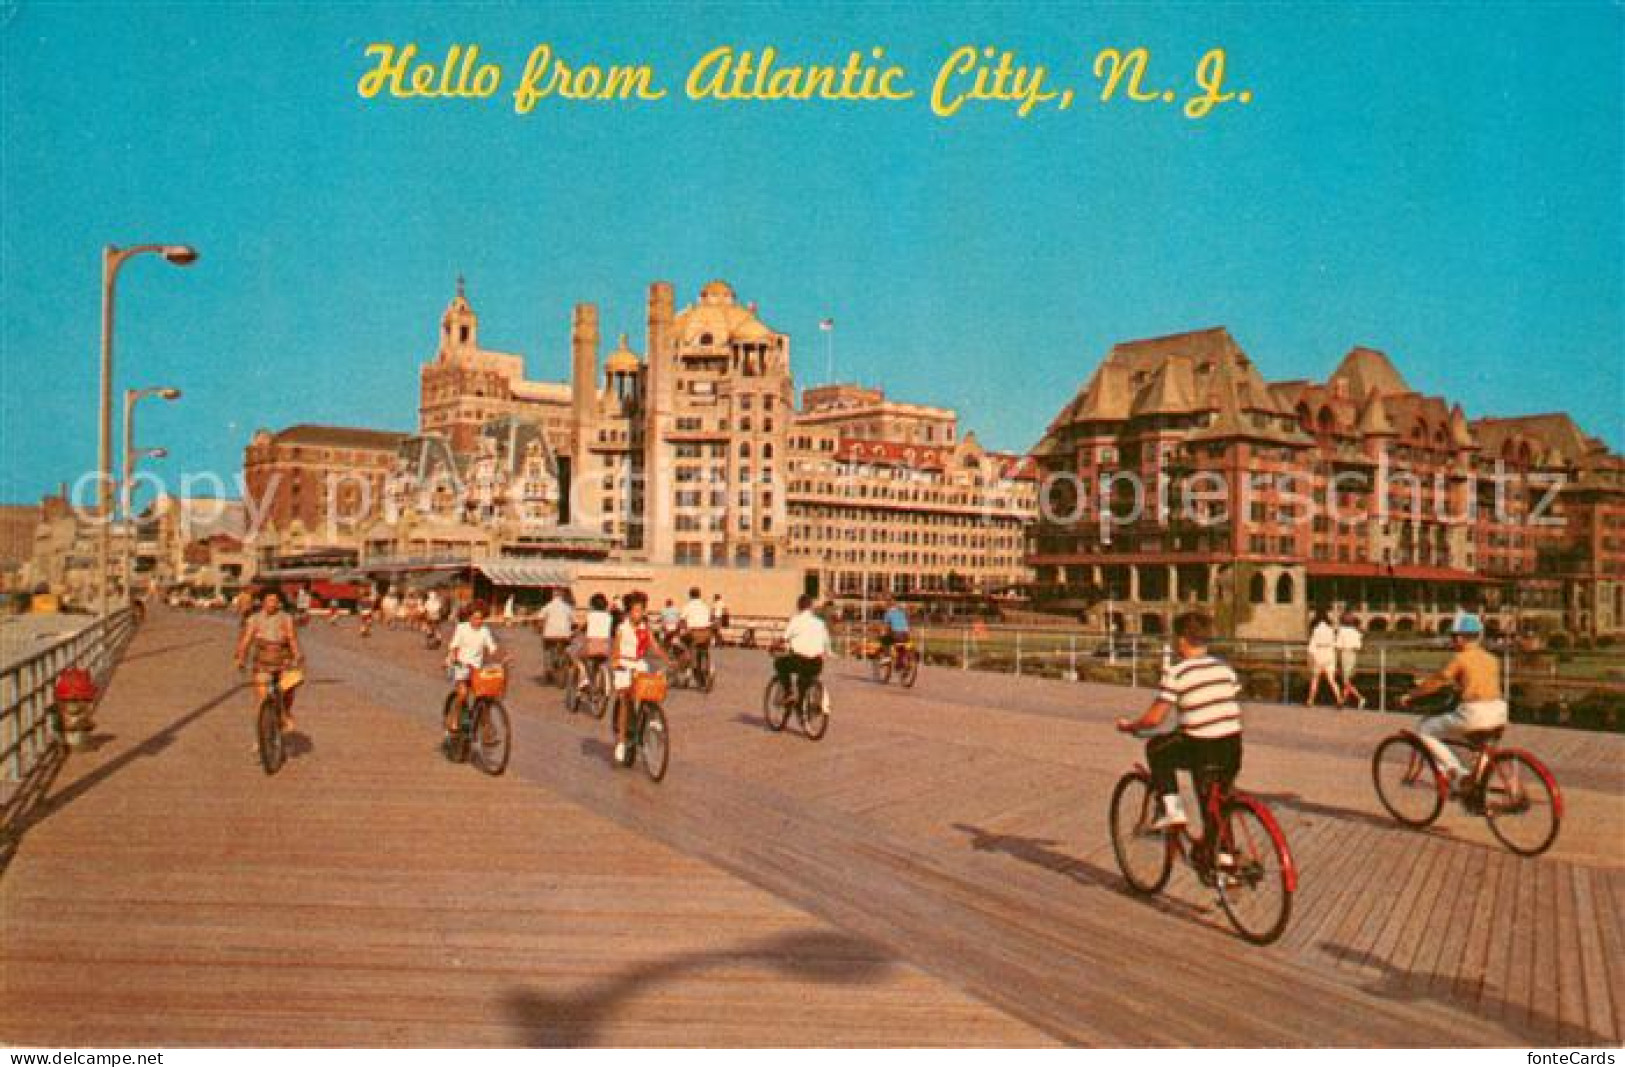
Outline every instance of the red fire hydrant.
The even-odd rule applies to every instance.
[[[92,719],[98,689],[90,672],[83,667],[70,667],[63,670],[56,679],[54,695],[64,739],[70,748],[80,748],[88,743],[94,725]]]

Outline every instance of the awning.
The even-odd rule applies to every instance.
[[[311,584],[311,592],[316,596],[324,600],[353,600],[360,599],[365,593],[365,589],[360,585],[348,583],[317,580]]]
[[[572,584],[573,574],[570,568],[553,561],[515,560],[499,559],[475,563],[476,570],[496,586],[511,588],[547,588],[568,587]]]
[[[1382,580],[1393,579],[1433,582],[1492,584],[1495,580],[1474,573],[1446,567],[1405,564],[1390,565],[1371,563],[1322,561],[1308,563],[1307,570],[1310,577],[1346,577]]]

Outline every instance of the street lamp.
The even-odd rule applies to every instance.
[[[154,387],[150,388],[125,390],[123,424],[124,430],[122,479],[120,483],[121,499],[120,513],[127,529],[123,564],[124,590],[127,597],[133,591],[133,564],[135,549],[135,528],[133,511],[134,471],[138,458],[164,459],[168,454],[165,448],[136,449],[134,445],[134,416],[136,404],[142,399],[155,396],[166,401],[177,401],[182,395],[181,390],[170,387]]]
[[[101,522],[98,543],[98,612],[105,619],[109,611],[109,579],[113,501],[112,439],[114,299],[118,272],[126,261],[140,254],[157,254],[178,267],[190,265],[198,259],[198,252],[190,246],[167,244],[144,244],[121,249],[111,245],[103,248],[101,361],[100,370],[98,474],[98,517]]]

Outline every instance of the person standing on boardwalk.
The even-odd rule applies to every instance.
[[[1336,673],[1336,631],[1327,612],[1322,609],[1315,614],[1307,647],[1310,678],[1306,706],[1315,706],[1320,685],[1323,679],[1334,694],[1338,708],[1342,707],[1343,697]]]
[[[1334,641],[1339,676],[1341,681],[1340,702],[1349,702],[1364,710],[1368,701],[1353,683],[1359,654],[1363,646],[1363,634],[1358,626],[1356,616],[1351,612],[1345,612],[1336,631]]]

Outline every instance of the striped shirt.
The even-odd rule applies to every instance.
[[[1179,730],[1193,738],[1215,739],[1241,734],[1240,684],[1234,670],[1226,663],[1210,655],[1202,655],[1176,663],[1165,671],[1159,685],[1158,699],[1176,708]]]

